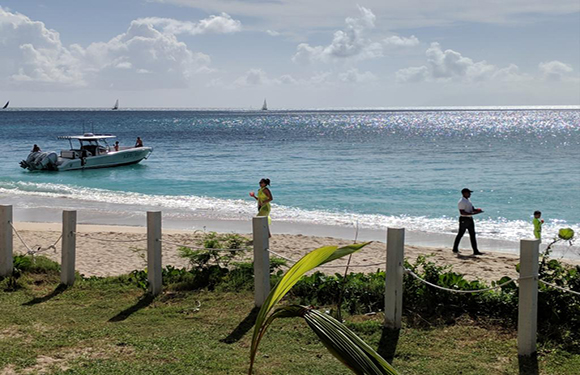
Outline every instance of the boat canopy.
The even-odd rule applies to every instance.
[[[66,139],[68,140],[77,139],[81,141],[89,141],[96,140],[109,139],[116,138],[116,136],[111,134],[100,134],[86,133],[82,135],[70,136],[58,136],[57,139]]]

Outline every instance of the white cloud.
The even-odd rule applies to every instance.
[[[357,83],[372,83],[377,81],[377,77],[369,71],[362,73],[356,68],[352,68],[345,72],[339,74],[338,79],[343,82],[356,84]]]
[[[284,75],[283,75],[278,78],[278,82],[282,84],[295,84],[299,82],[291,75],[287,74],[286,74]]]
[[[26,16],[18,13],[12,13],[0,7],[0,83],[15,88],[20,89],[34,86],[38,88],[77,87],[86,85],[81,72],[81,63],[62,44],[59,33],[47,28],[44,23],[32,20]]]
[[[222,34],[235,33],[241,31],[242,25],[240,21],[231,18],[231,16],[226,13],[221,13],[221,15],[212,15],[209,17],[198,22],[180,21],[175,19],[154,17],[141,18],[134,21],[134,23],[152,25],[157,29],[161,29],[163,32],[176,35],[181,34],[185,34],[196,35],[210,33]]]
[[[266,30],[266,33],[270,35],[271,36],[279,36],[280,34],[280,33],[274,30],[268,30],[270,29]]]
[[[411,67],[399,70],[396,74],[397,80],[401,82],[414,82],[436,80],[442,81],[451,80],[456,80],[472,82],[477,81],[491,80],[504,81],[512,81],[526,79],[527,77],[519,73],[519,68],[513,64],[501,69],[484,61],[475,62],[470,58],[466,57],[457,52],[450,49],[442,50],[440,44],[435,42],[426,50],[427,64],[423,66],[415,67]]]
[[[78,47],[76,51],[88,70],[87,74],[97,87],[123,89],[171,88],[187,87],[194,74],[204,72],[208,67],[211,61],[209,56],[202,53],[190,51],[186,44],[177,40],[175,35],[157,30],[154,25],[138,21],[133,21],[126,32],[117,36],[106,42],[93,43],[85,49]]]
[[[335,31],[331,44],[324,46],[311,46],[307,43],[302,43],[298,45],[296,54],[293,56],[292,60],[299,63],[320,62],[329,62],[344,59],[362,60],[382,56],[382,45],[369,39],[364,36],[365,31],[375,27],[375,16],[370,9],[358,6],[360,14],[358,17],[349,17],[345,19],[346,29]]]
[[[542,78],[549,81],[560,81],[569,74],[573,72],[573,68],[569,65],[556,60],[553,61],[540,63],[539,66],[540,73]]]
[[[187,87],[191,82],[194,75],[213,71],[210,66],[211,60],[208,55],[190,50],[187,45],[177,39],[176,34],[229,33],[239,31],[242,24],[225,13],[218,16],[211,16],[198,22],[185,22],[164,18],[144,18],[132,21],[126,32],[106,42],[95,42],[85,48],[76,44],[64,47],[57,32],[48,28],[41,22],[32,20],[24,15],[8,11],[0,7],[0,84],[17,89],[57,89],[75,87],[93,87],[123,89],[178,88]]]
[[[425,66],[418,67],[412,67],[401,69],[396,72],[396,77],[397,81],[402,82],[419,82],[428,80],[429,76],[429,69]]]
[[[418,38],[413,35],[409,37],[392,36],[384,39],[384,44],[388,46],[407,47],[413,47],[419,44],[419,42]]]
[[[274,83],[274,81],[268,78],[265,72],[261,69],[249,69],[245,74],[238,78],[234,81],[234,85],[242,87],[253,86],[257,86]]]

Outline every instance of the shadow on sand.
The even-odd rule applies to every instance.
[[[230,344],[234,343],[238,341],[254,326],[256,319],[260,309],[258,307],[254,307],[250,312],[238,325],[226,338],[219,340],[224,343]]]
[[[140,310],[149,306],[153,302],[154,298],[151,294],[147,293],[138,300],[136,304],[120,312],[116,315],[108,320],[110,322],[117,322],[126,320],[130,316],[134,313]]]
[[[470,260],[479,261],[480,259],[479,257],[473,254],[465,255],[460,254],[456,254],[456,256],[458,259],[465,260]]]
[[[36,297],[28,302],[22,304],[22,306],[30,306],[42,303],[47,301],[61,294],[66,290],[68,289],[68,286],[64,284],[59,284],[51,293],[45,296],[41,297]]]
[[[392,364],[396,351],[399,339],[400,333],[400,329],[394,329],[383,327],[382,332],[377,351],[377,353],[381,355],[388,363]]]

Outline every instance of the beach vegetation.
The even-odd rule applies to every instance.
[[[467,317],[482,324],[500,325],[509,330],[517,327],[518,288],[516,283],[510,283],[498,289],[474,294],[456,294],[432,288],[409,276],[405,276],[403,285],[404,317],[414,324],[426,327],[452,325]],[[342,310],[351,315],[381,313],[384,306],[385,272],[378,270],[372,273],[356,273],[328,275],[318,271],[302,276],[287,294],[286,299],[288,303],[310,306],[324,306],[331,314],[339,303]],[[539,283],[538,340],[542,342],[552,342],[559,347],[580,354],[580,297]],[[166,288],[178,291],[188,291],[204,289],[225,292],[253,291],[253,264],[249,262],[233,262],[227,267],[198,269],[167,266],[163,270],[163,282]],[[461,290],[482,289],[502,284],[510,280],[508,276],[490,283],[477,280],[470,280],[450,267],[437,264],[428,256],[420,256],[414,261],[405,260],[405,266],[424,279],[446,288]],[[539,279],[580,293],[580,266],[571,267],[545,253],[542,257],[539,267]],[[286,262],[282,259],[271,258],[271,285],[276,285],[281,279]],[[128,280],[147,290],[146,270],[132,271]]]
[[[199,270],[208,268],[216,265],[225,269],[233,259],[243,256],[246,251],[250,250],[249,241],[244,237],[238,234],[232,233],[221,234],[216,232],[204,232],[201,238],[198,242],[198,247],[180,247],[178,250],[179,256],[188,260],[191,267]]]
[[[225,281],[214,290],[176,291],[170,283],[159,297],[149,298],[125,275],[114,277],[79,277],[74,285],[64,290],[59,287],[58,273],[32,273],[26,269],[19,280],[21,288],[7,293],[0,287],[0,373],[99,374],[238,374],[247,372],[248,364],[247,358],[252,336],[250,332],[255,318],[253,294],[248,288],[235,291],[223,289]],[[519,374],[515,330],[494,320],[472,319],[466,314],[449,324],[427,323],[413,317],[405,310],[397,348],[392,364],[403,374],[437,375],[448,374],[478,375],[484,373],[514,375]],[[260,347],[259,357],[259,373],[265,375],[301,375],[320,374],[347,375],[353,373],[332,356],[312,331],[303,329],[292,319],[279,319],[269,330]],[[540,341],[538,347],[538,373],[549,375],[575,374],[580,366],[580,356],[564,349],[553,341]],[[375,314],[345,314],[345,325],[374,349],[381,346],[383,314],[379,311]],[[287,303],[295,303],[296,297],[286,296]],[[252,268],[245,264],[248,273]]]

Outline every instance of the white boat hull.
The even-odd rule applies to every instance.
[[[67,152],[67,157],[57,156],[55,152],[47,153],[31,153],[27,160],[21,162],[21,166],[29,170],[39,170],[66,171],[90,169],[106,168],[134,164],[148,158],[153,150],[151,147],[140,147],[136,148],[129,148],[117,151],[112,151],[95,156],[79,157],[80,151],[75,152],[71,151]]]
[[[106,168],[134,164],[138,163],[141,161],[148,158],[152,151],[152,148],[148,147],[142,147],[138,148],[133,148],[125,150],[115,151],[107,153],[107,154],[76,159],[65,159],[59,158],[59,163],[57,163],[57,171],[67,171],[83,169],[87,169]]]

